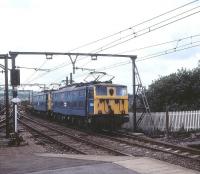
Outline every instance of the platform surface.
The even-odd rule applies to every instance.
[[[50,170],[45,171],[41,171],[33,174],[35,174],[59,173],[63,174],[67,173],[72,174],[70,173],[77,174],[94,174],[119,174],[130,174],[128,173],[137,174],[200,174],[200,172],[188,169],[161,161],[145,157],[127,157],[105,156],[94,156],[90,155],[84,156],[86,155],[56,154],[44,153],[42,154],[34,154],[37,156],[55,158],[77,159],[78,160],[98,161],[103,163],[101,163],[91,164],[83,166],[65,168],[57,170],[49,171]]]
[[[45,153],[21,154],[12,154],[11,158],[11,154],[1,153],[0,158],[0,174],[21,174],[25,173],[32,174],[200,174],[200,172],[188,169],[161,161],[145,157],[130,157],[118,156],[120,157],[112,156],[104,156],[82,155],[65,154]]]
[[[161,161],[145,157],[119,156],[105,156],[85,155],[67,154],[63,154],[55,152],[48,153],[47,149],[42,146],[37,144],[29,133],[25,132],[24,136],[28,144],[28,145],[16,147],[8,147],[4,146],[0,147],[0,174],[200,174],[200,172],[188,169]]]

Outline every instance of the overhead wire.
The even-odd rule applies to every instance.
[[[151,21],[157,18],[161,17],[174,11],[178,10],[182,8],[190,5],[195,3],[199,1],[200,0],[196,0],[192,1],[177,7],[171,10],[165,12],[156,16],[141,22],[132,26],[122,30],[113,34],[111,34],[96,40],[82,45],[75,48],[71,50],[70,49],[70,53],[72,51],[74,51],[81,48],[88,46],[101,41],[109,38],[122,33],[123,32],[130,30],[130,29],[141,25]]]
[[[93,44],[112,37],[118,34],[122,34],[123,32],[127,31],[146,23],[161,17],[165,15],[178,10],[185,7],[195,3],[200,0],[194,0],[196,1],[192,1],[188,3],[182,5],[166,12],[149,19],[132,26],[120,31],[110,35],[104,37],[91,42],[85,44],[71,50],[69,52],[75,51],[76,50]],[[116,42],[117,41],[121,40],[128,37],[129,36],[131,35],[128,35],[128,36],[118,39],[107,44],[103,46],[98,49],[96,49],[90,52],[94,53],[92,52],[98,53],[111,48],[117,46],[118,44],[117,45],[113,45],[110,47],[103,49],[104,47]],[[57,69],[65,67],[66,66],[62,64],[64,63],[60,64],[61,65],[57,67],[52,69],[52,71],[57,70]],[[90,61],[85,64],[81,66],[84,66],[91,62],[92,61]],[[78,60],[83,60],[87,58],[86,56],[85,58],[80,59]],[[68,66],[68,65],[69,64],[65,65]],[[127,41],[129,41],[128,39]]]
[[[177,39],[170,41],[160,43],[144,47],[136,49],[134,50],[141,50],[150,48],[155,47],[162,45],[171,43],[175,42],[179,42],[184,40],[193,38],[198,37],[200,36],[200,34],[195,34],[197,35],[192,35],[190,36]],[[138,60],[136,61],[141,61],[141,58],[142,59],[146,60],[147,59],[157,57],[162,55],[166,55],[162,53],[165,52],[169,52],[170,50],[174,50],[173,52],[178,51],[180,51],[177,48],[181,47],[179,46],[184,46],[192,44],[190,42],[189,44],[177,46],[176,51],[175,48],[169,49],[164,51],[158,52],[144,56],[140,58],[140,60]],[[105,68],[102,68],[102,70],[112,69],[110,68],[114,67],[117,67],[126,65],[132,62],[130,61],[124,61],[117,63],[113,65],[111,65]],[[40,78],[49,73],[47,72],[46,72],[41,75],[37,75],[39,76],[33,79],[34,80]],[[199,42],[198,40],[197,42],[193,42],[193,44]],[[68,65],[70,65],[69,63]],[[158,54],[160,55],[157,55]]]
[[[138,62],[154,58],[159,57],[165,55],[171,54],[172,53],[181,51],[192,48],[200,46],[200,44],[194,44],[196,45],[192,45],[187,47],[176,49],[178,48],[174,49],[175,48],[170,49],[160,52],[159,52],[145,56],[144,56],[139,59],[135,61]],[[114,66],[113,66],[102,68],[102,70],[106,70],[122,66],[126,65],[131,63],[130,59],[129,61],[120,62],[122,63]],[[200,41],[198,41],[194,43],[199,43]],[[187,44],[183,46],[189,45],[191,44]]]
[[[104,40],[118,34],[120,34],[125,31],[133,29],[133,27],[135,27],[141,25],[145,23],[153,20],[160,17],[177,10],[194,3],[200,0],[196,0],[194,1],[193,1],[178,7],[174,9],[161,14],[150,19],[135,25],[126,29],[111,35],[105,37],[89,43],[76,48],[70,51],[78,50],[76,49],[84,47],[87,45],[87,46],[92,44],[93,43],[98,42],[102,40]],[[137,33],[137,37],[148,33],[152,31],[156,30],[163,27],[175,22],[176,22],[185,18],[193,15],[200,12],[200,11],[193,13],[186,16],[180,18],[168,23],[153,29],[151,29],[151,30],[138,35]],[[135,38],[136,37],[136,33],[135,33],[130,34],[135,36],[130,38],[129,38],[123,41],[105,48],[103,47],[102,47],[99,49],[97,49],[98,51],[94,53],[102,52],[103,51],[119,45],[129,41]],[[182,15],[180,14],[185,14],[187,12],[193,10],[191,9],[177,15],[155,24],[149,27],[147,27],[141,30],[139,30],[140,32],[145,30],[162,23],[176,17]],[[63,64],[54,68],[50,69],[50,71],[46,73],[43,74],[43,76],[48,73],[64,67],[70,65],[71,63],[64,65]],[[88,61],[84,66],[91,62],[92,61]],[[123,39],[129,37],[125,35]],[[193,9],[199,8],[199,6],[194,8]],[[112,43],[115,43],[115,41],[112,41]],[[123,38],[120,38],[120,42],[122,39]],[[108,46],[108,44],[105,45]],[[82,58],[81,60],[83,60]],[[36,79],[35,77],[34,79]],[[103,48],[105,49],[102,49]]]
[[[195,7],[183,12],[162,21],[152,25],[144,28],[136,32],[134,32],[125,36],[121,37],[120,38],[110,42],[104,45],[97,49],[92,51],[92,52],[97,53],[101,52],[106,50],[117,46],[125,43],[140,36],[144,35],[156,30],[164,27],[171,24],[186,18],[196,14],[200,12],[200,11],[195,12],[179,18],[170,22],[164,24],[160,26],[159,26],[158,25],[177,17],[196,9],[200,7],[200,6],[196,6],[198,7]],[[88,65],[88,64],[92,61],[90,61],[85,64],[81,66],[84,66]],[[120,41],[120,42],[115,44],[113,43],[117,42]],[[154,27],[157,26],[159,27],[154,28],[151,27]],[[127,38],[131,36],[134,36],[130,38]],[[143,33],[139,34],[137,34],[141,32]],[[127,39],[123,41],[122,41],[123,39]],[[112,45],[113,44],[115,45]],[[109,46],[110,45],[112,46]]]
[[[199,37],[200,37],[200,33],[198,34],[197,34],[189,36],[176,39],[168,41],[163,42],[150,45],[149,45],[142,47],[129,50],[124,51],[117,54],[131,53],[129,52],[131,52],[143,50],[148,49],[155,47],[161,46],[173,43],[177,43],[177,44],[185,40],[194,38]]]
[[[161,53],[160,51],[159,53],[161,54],[157,54],[157,56],[155,52],[155,55],[151,55],[142,57],[138,60],[136,62],[144,61],[150,59],[158,57],[165,55],[172,54],[172,53],[181,51],[193,48],[198,47],[200,46],[200,44],[196,44],[196,45],[189,46],[184,48],[176,49],[172,49],[166,50]],[[131,64],[131,63],[130,59],[129,61],[125,61],[117,63],[113,65],[110,65],[106,67],[104,67],[97,69],[97,71],[106,70],[112,69],[123,66],[130,64]],[[87,73],[80,75],[79,78],[88,74],[85,74]],[[194,43],[199,43],[200,41],[196,42]],[[39,76],[42,77],[42,76],[43,75]]]
[[[196,12],[189,14],[183,17],[181,17],[177,19],[170,22],[169,22],[157,27],[154,26],[156,26],[172,19],[177,17],[178,16],[186,13],[190,11],[195,9],[200,8],[200,6],[199,6],[197,7],[196,7],[180,14],[169,18],[155,24],[148,27],[146,27],[138,31],[127,35],[123,37],[111,42],[106,44],[106,45],[103,46],[99,49],[96,51],[101,51],[101,52],[106,50],[117,46],[127,42],[140,36],[144,35],[153,31],[157,30],[166,26],[174,23],[181,20],[196,14],[200,12],[200,10]],[[118,41],[120,41],[119,43],[113,44],[114,43]],[[141,32],[141,34],[137,34],[139,33]],[[134,37],[132,37],[129,36],[133,36]],[[126,39],[127,40],[125,40],[122,39]],[[156,28],[151,28],[154,27]],[[131,37],[130,38],[129,38],[127,37]],[[122,41],[120,40],[124,40],[123,41]]]
[[[31,82],[31,78],[33,78],[33,77],[38,71],[37,70],[34,72],[29,76],[28,75],[28,79],[27,77],[26,80],[22,83],[30,83]],[[48,60],[46,60],[48,59],[44,60],[42,64],[40,65],[38,69],[42,68],[46,63]]]
[[[139,57],[141,58],[135,61],[137,62],[144,61],[150,59],[158,57],[165,55],[172,54],[172,53],[181,51],[193,48],[198,47],[200,46],[200,44],[197,43],[200,43],[200,41],[195,41],[197,42],[193,42],[193,44],[190,43],[182,45],[178,47],[173,48],[165,50],[161,52],[158,52],[151,54],[141,57]],[[129,61],[124,61],[116,63],[115,64],[109,65],[105,67],[98,68],[97,71],[107,70],[112,69],[123,66],[133,63],[132,62],[131,60],[127,60]],[[87,74],[84,74],[81,76],[85,76]],[[80,75],[79,77],[81,77]],[[191,46],[188,46],[189,45]]]
[[[176,46],[170,49],[159,52],[158,52],[151,54],[145,55],[147,56],[140,57],[140,59],[143,58],[143,59],[148,57],[151,56],[156,56],[158,54],[165,52],[169,52],[170,50],[174,50],[181,47],[189,45],[196,43],[200,42],[199,41],[195,42],[191,42],[191,39],[199,38],[200,34],[194,34],[196,35],[187,36],[189,37],[184,37],[173,40],[160,43],[158,43],[151,45],[146,46],[139,48],[118,53],[119,54],[121,54],[134,51],[142,50],[151,48],[160,46],[172,43],[177,43]],[[101,70],[106,70],[113,67],[118,67],[122,65],[122,66],[131,63],[131,61],[122,61],[111,65],[109,65],[105,68]],[[189,43],[184,45],[178,45],[178,43],[180,43],[186,40],[187,40],[188,40]],[[97,69],[100,70],[102,69]]]
[[[145,60],[158,57],[164,55],[170,54],[176,52],[188,49],[200,46],[200,44],[196,44],[199,43],[200,43],[200,41],[198,41],[193,43],[197,43],[194,45],[189,44],[185,44],[184,46],[191,45],[191,46],[180,48],[179,49],[175,48],[169,49],[165,51],[156,53],[154,54],[143,57],[142,57],[138,60],[136,62],[144,61]]]

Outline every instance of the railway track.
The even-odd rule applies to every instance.
[[[110,154],[115,155],[125,156],[129,155],[119,151],[118,151],[91,141],[87,141],[87,140],[80,137],[81,136],[74,135],[70,132],[64,131],[54,127],[52,127],[52,125],[45,124],[27,117],[23,116],[23,120],[19,120],[19,122],[27,127],[33,131],[34,131],[46,138],[50,139],[49,140],[61,145],[64,147],[67,147],[65,148],[70,149],[77,153],[82,154],[102,155],[106,155]]]
[[[119,142],[120,143],[128,144],[129,145],[136,146],[151,150],[164,153],[173,155],[184,158],[189,158],[187,159],[198,161],[200,162],[200,150],[194,149],[192,148],[175,145],[165,142],[157,141],[150,138],[137,136],[124,134],[125,133],[113,132],[112,135],[99,134],[102,136]]]
[[[189,159],[193,161],[197,161],[200,162],[200,150],[199,150],[192,148],[175,145],[165,142],[156,141],[156,140],[150,138],[137,136],[131,135],[125,135],[127,134],[116,132],[114,132],[108,135],[103,133],[100,134],[94,133],[94,136],[108,139],[111,142],[109,143],[115,142],[113,141],[120,143],[118,144],[122,146],[125,148],[131,153],[130,149],[130,147],[137,147],[150,150],[154,152],[162,152],[163,154],[167,154],[174,155],[178,157],[185,158]]]
[[[138,136],[134,135],[121,132],[115,132],[113,133],[117,136],[125,137],[129,139],[139,140],[137,141],[148,143],[159,146],[165,146],[166,148],[170,148],[176,150],[176,149],[181,151],[184,152],[189,152],[191,154],[196,155],[200,157],[200,150],[188,147],[186,147],[178,145],[173,144],[166,142],[161,141],[146,137],[142,136]]]
[[[47,122],[42,124],[47,124],[51,126],[51,128],[57,129],[58,130],[62,132],[67,132],[76,137],[79,138],[83,139],[88,142],[92,142],[99,145],[108,147],[121,153],[127,155],[131,155],[136,156],[138,155],[135,155],[134,151],[141,151],[141,156],[146,154],[142,153],[145,151],[145,153],[149,153],[149,149],[152,153],[159,152],[166,154],[174,155],[178,157],[190,159],[191,160],[200,162],[200,151],[192,148],[189,148],[175,145],[168,143],[157,141],[150,138],[144,137],[140,137],[132,135],[130,135],[118,132],[113,132],[112,135],[102,134],[96,133],[77,130],[70,128],[64,127],[54,123],[51,123]],[[45,122],[44,120],[40,121]]]

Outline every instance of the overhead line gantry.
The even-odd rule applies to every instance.
[[[76,67],[75,66],[78,56],[87,56],[91,57],[92,60],[97,60],[97,57],[116,57],[127,58],[131,59],[132,63],[132,77],[133,95],[133,106],[132,104],[134,122],[133,120],[134,127],[133,125],[134,129],[135,132],[137,128],[136,127],[136,77],[135,79],[136,73],[136,68],[135,61],[137,57],[136,55],[130,55],[112,54],[106,54],[88,53],[80,53],[62,52],[22,52],[10,51],[9,54],[9,56],[12,60],[12,69],[14,69],[16,68],[15,64],[15,60],[18,55],[45,55],[46,57],[46,59],[52,59],[54,55],[65,55],[69,57],[72,64],[73,72],[75,75],[75,71]],[[17,97],[17,92],[13,92],[13,98]],[[16,89],[14,85],[13,87],[13,91],[17,90]],[[74,57],[76,58],[73,58]]]

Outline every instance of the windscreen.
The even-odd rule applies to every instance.
[[[105,86],[96,86],[96,95],[101,95],[99,96],[105,95],[103,96],[107,95],[107,87]]]
[[[118,86],[117,88],[116,86],[116,95],[119,96],[126,96],[127,94],[127,87]]]

